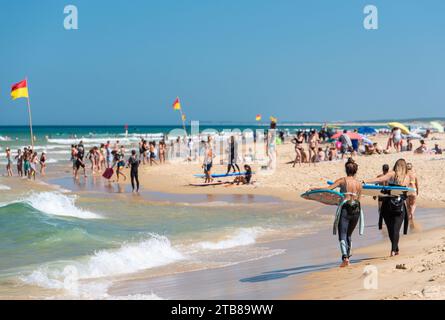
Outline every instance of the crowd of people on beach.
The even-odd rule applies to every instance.
[[[18,149],[15,156],[12,153],[11,149],[8,146],[5,150],[6,164],[6,168],[7,176],[13,177],[14,173],[13,166],[14,168],[14,162],[15,160],[17,175],[20,177],[26,177],[35,180],[37,172],[39,171],[40,175],[45,176],[47,156],[45,152],[41,152],[40,157],[37,152],[33,150],[33,149],[30,145],[22,150]]]
[[[372,142],[370,138],[359,134],[357,129],[352,131],[344,130],[340,134],[329,130],[321,129],[320,131],[313,129],[306,131],[299,130],[295,134],[289,141],[295,145],[295,160],[290,162],[294,168],[297,163],[301,165],[303,163],[313,163],[343,159],[348,156],[367,155],[378,155],[391,153],[393,149],[396,152],[413,152],[417,154],[424,154],[428,153],[435,154],[442,154],[443,150],[436,143],[434,148],[428,149],[424,139],[430,137],[431,131],[428,129],[419,141],[419,146],[414,149],[413,140],[410,136],[403,136],[401,132],[400,128],[394,127],[389,134],[386,148],[382,148],[377,142]]]

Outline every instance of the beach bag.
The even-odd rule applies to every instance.
[[[102,176],[106,179],[110,179],[113,175],[114,174],[114,170],[111,168],[107,168],[103,174]]]

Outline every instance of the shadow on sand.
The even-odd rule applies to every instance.
[[[292,276],[312,272],[325,270],[333,268],[338,267],[340,263],[336,262],[337,263],[328,263],[324,264],[303,266],[287,269],[276,270],[265,272],[257,276],[246,278],[238,280],[241,282],[247,282],[252,283],[268,281],[286,278]],[[361,259],[357,259],[351,260],[351,263],[357,263],[365,261],[374,260],[379,258],[365,258]]]

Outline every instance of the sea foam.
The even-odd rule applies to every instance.
[[[50,215],[72,217],[83,219],[99,219],[103,217],[95,213],[79,208],[75,205],[75,201],[76,197],[72,196],[65,195],[59,192],[43,192],[39,193],[33,193],[26,198],[21,201],[42,212]]]

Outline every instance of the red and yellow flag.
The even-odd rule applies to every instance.
[[[257,114],[255,119],[257,120],[255,121],[261,121],[262,117],[261,114]]]
[[[181,110],[181,106],[179,98],[177,97],[173,104],[173,109],[176,110]]]
[[[11,96],[13,100],[17,99],[18,98],[27,98],[29,97],[28,93],[27,80],[25,79],[13,85],[11,89]]]

